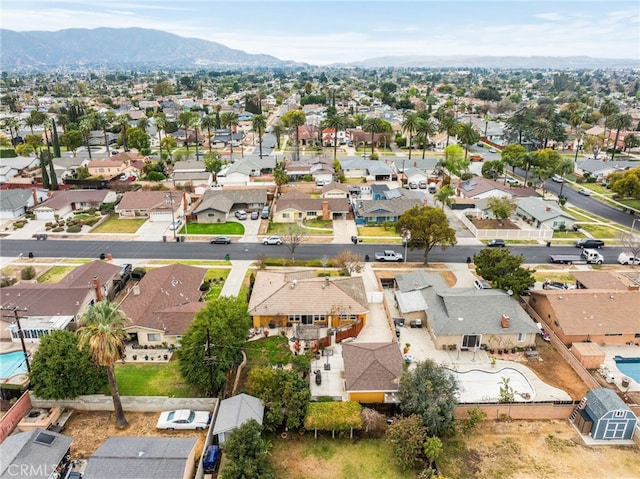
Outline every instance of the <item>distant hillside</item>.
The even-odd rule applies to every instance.
[[[530,57],[503,56],[486,56],[459,55],[455,56],[389,56],[366,59],[360,62],[354,62],[353,65],[369,68],[390,67],[405,67],[412,68],[423,67],[444,68],[448,67],[461,68],[501,68],[506,69],[510,68],[523,69],[538,68],[561,69],[586,69],[609,68],[639,68],[640,64],[637,59],[608,59],[579,56],[565,57],[534,56]]]
[[[137,28],[118,29],[114,28],[99,28],[95,29],[69,29],[52,32],[39,31],[17,32],[0,28],[1,64],[3,70],[27,68],[47,68],[63,66],[75,67],[82,66],[88,67],[141,66],[201,67],[214,66],[285,66],[290,62],[284,62],[272,56],[248,54],[211,41],[184,37],[156,30]]]

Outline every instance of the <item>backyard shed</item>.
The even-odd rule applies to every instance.
[[[264,413],[264,403],[258,398],[243,393],[221,401],[220,405],[213,429],[213,436],[217,435],[219,444],[223,444],[230,433],[249,420],[254,419],[262,426]]]
[[[571,351],[578,361],[587,369],[597,369],[604,363],[605,357],[604,353],[596,343],[590,342],[577,342],[572,345]]]
[[[606,388],[599,388],[589,391],[586,395],[586,404],[584,409],[587,414],[593,421],[593,425],[590,432],[593,439],[610,440],[632,439],[637,420],[633,412],[614,391]]]

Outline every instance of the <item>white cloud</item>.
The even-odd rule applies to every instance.
[[[543,13],[534,15],[537,19],[538,18],[549,21],[561,21],[565,19],[565,17],[557,13]]]

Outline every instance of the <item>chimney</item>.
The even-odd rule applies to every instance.
[[[38,205],[39,202],[35,187],[34,189],[33,187],[32,189],[32,193],[34,205]]]
[[[331,218],[330,214],[329,209],[328,201],[323,201],[322,204],[322,219],[326,221],[330,220]]]
[[[508,329],[510,324],[510,317],[506,314],[502,314],[501,319],[501,327],[504,329]]]
[[[97,276],[93,276],[93,284],[96,294],[96,298],[98,302],[102,301],[104,299],[100,282]]]
[[[548,206],[545,208],[546,212],[550,212],[551,211],[551,207]]]

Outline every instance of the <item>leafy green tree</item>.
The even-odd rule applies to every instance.
[[[253,419],[251,419],[229,434],[223,446],[223,450],[227,459],[220,473],[221,479],[248,479],[252,478],[269,479],[273,479],[274,476],[270,468],[267,455],[269,450],[266,443],[261,437],[262,427]]]
[[[90,178],[90,174],[87,166],[81,166],[76,169],[76,179],[80,180]]]
[[[429,468],[433,468],[433,467],[441,452],[443,446],[442,441],[437,437],[433,436],[426,439],[423,444],[423,452],[429,462]]]
[[[505,167],[505,163],[501,160],[492,160],[488,161],[485,161],[482,166],[481,171],[483,177],[495,180],[504,173]]]
[[[509,144],[502,150],[501,155],[502,160],[509,166],[512,168],[512,172],[515,173],[515,168],[523,166],[523,159],[527,152],[526,148],[519,144]]]
[[[213,172],[216,176],[216,182],[217,180],[217,175],[223,167],[225,163],[219,151],[213,151],[212,152],[205,154],[203,162],[204,162],[205,170],[208,172]]]
[[[439,243],[443,250],[457,243],[456,238],[455,230],[450,227],[445,213],[439,209],[434,207],[417,205],[403,213],[396,223],[396,231],[401,234],[405,232],[410,232],[411,239],[410,243],[411,249],[418,248],[424,248],[424,264],[428,265],[428,253]]]
[[[451,185],[444,185],[439,191],[435,193],[434,198],[436,202],[439,202],[442,206],[443,211],[446,205],[450,207],[453,203],[452,197],[455,195],[455,191]]]
[[[475,254],[473,258],[476,266],[476,272],[481,276],[487,280],[493,282],[495,286],[506,291],[511,290],[514,294],[518,295],[524,292],[535,284],[535,279],[532,274],[536,271],[524,268],[521,266],[524,262],[524,256],[520,255],[514,255],[506,248],[485,248]]]
[[[17,145],[15,149],[16,153],[20,156],[25,157],[33,155],[35,153],[35,149],[31,144],[27,143],[22,143],[18,145]]]
[[[235,364],[239,363],[241,359],[241,349],[244,344],[251,322],[246,302],[236,297],[219,297],[197,313],[187,332],[183,335],[178,353],[181,374],[188,383],[199,387],[211,395],[220,391],[226,380],[227,374]]]
[[[264,422],[265,428],[270,431],[275,431],[283,427],[290,429],[297,429],[303,425],[306,412],[310,399],[310,394],[308,384],[297,371],[266,367],[251,368],[247,381],[247,388],[250,394],[259,398],[264,402],[266,408]]]
[[[83,137],[86,146],[90,162],[92,159],[92,155],[90,145],[90,134],[93,129],[93,123],[91,117],[85,117],[79,121],[79,129]]]
[[[386,433],[386,439],[392,446],[394,459],[399,467],[404,470],[413,470],[419,468],[422,464],[421,457],[424,451],[424,444],[428,437],[427,431],[419,415],[414,414],[407,417],[395,420]]]
[[[456,176],[460,177],[464,171],[468,171],[470,164],[470,160],[464,157],[464,151],[462,147],[458,145],[450,145],[445,148],[445,158],[442,162],[442,165],[449,173],[448,185],[451,183],[451,176]]]
[[[512,199],[507,197],[489,197],[487,204],[493,213],[499,220],[503,220],[510,217],[514,213],[516,206]]]
[[[60,135],[60,144],[61,144],[74,153],[82,144],[82,133],[77,130],[70,130]]]
[[[604,135],[590,135],[585,139],[584,146],[585,151],[589,151],[593,154],[593,158],[597,160],[599,156],[605,145],[605,139]]]
[[[276,184],[278,187],[288,183],[289,179],[288,175],[284,169],[280,167],[274,170],[274,180]]]
[[[106,370],[92,362],[88,347],[78,349],[78,337],[73,333],[66,330],[56,330],[42,337],[39,346],[32,359],[30,380],[35,395],[43,399],[72,399],[82,395],[94,394],[100,392],[107,383]]]
[[[139,151],[147,150],[150,146],[150,139],[148,133],[144,130],[138,127],[128,129],[128,137],[129,147],[137,149]]]
[[[640,199],[640,167],[632,169],[623,172],[616,172],[608,176],[608,183],[611,190],[623,198]]]
[[[49,175],[50,189],[56,191],[54,190],[58,190],[58,182],[57,177],[51,155],[48,151],[43,153],[47,154],[49,170]]]
[[[52,128],[52,144],[54,152],[53,151],[53,155],[56,159],[61,157],[60,143],[56,124],[55,119],[51,118]]]
[[[153,95],[161,97],[165,97],[173,94],[173,87],[169,81],[164,80],[157,83],[153,88]]]
[[[639,146],[640,146],[640,137],[639,137],[634,134],[629,134],[625,136],[624,141],[624,148],[628,151]]]
[[[454,412],[457,402],[458,383],[452,373],[442,366],[437,365],[434,361],[429,359],[417,363],[415,368],[404,372],[400,379],[399,394],[401,410],[404,416],[416,415],[420,417],[422,423],[429,435],[440,436],[448,431],[455,421]]]
[[[79,337],[78,350],[88,346],[91,359],[96,365],[104,367],[106,371],[116,417],[116,424],[118,428],[125,428],[128,424],[122,406],[114,369],[114,364],[123,358],[124,352],[124,343],[128,336],[124,328],[126,323],[130,321],[123,312],[117,309],[117,305],[108,301],[102,301],[90,306],[81,319],[81,326],[77,332]]]
[[[43,186],[45,189],[49,189],[51,185],[47,169],[48,162],[50,161],[50,155],[46,151],[41,151],[39,157],[40,163],[41,177],[42,175]]]
[[[288,128],[294,128],[295,134],[295,160],[298,161],[300,160],[299,146],[299,128],[306,123],[306,117],[305,113],[301,110],[290,110],[281,117],[281,121],[284,126]]]

